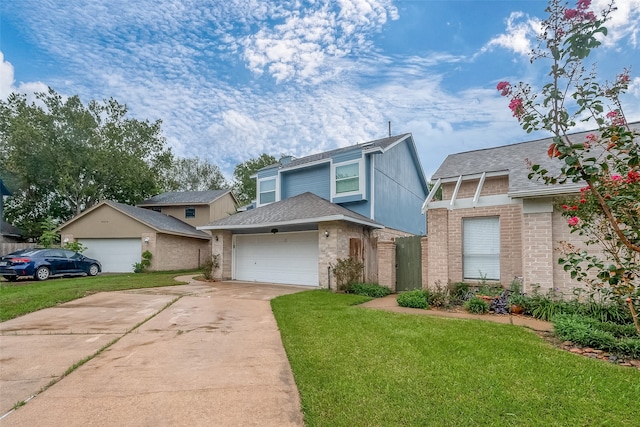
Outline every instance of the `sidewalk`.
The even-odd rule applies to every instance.
[[[401,313],[442,317],[476,320],[491,321],[496,323],[509,324],[526,327],[536,331],[548,332],[553,331],[553,325],[549,322],[536,319],[527,316],[513,315],[497,315],[493,314],[477,315],[464,312],[455,312],[442,310],[428,309],[430,310],[400,307],[397,303],[397,295],[393,294],[382,298],[374,299],[363,304],[361,306],[375,309],[384,310]]]

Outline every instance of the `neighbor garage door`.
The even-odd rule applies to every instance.
[[[235,235],[234,278],[238,280],[318,286],[318,231],[301,232],[247,235]]]
[[[87,256],[101,261],[103,272],[110,272],[114,273],[133,272],[133,264],[141,261],[141,239],[78,239],[87,249],[82,253]]]

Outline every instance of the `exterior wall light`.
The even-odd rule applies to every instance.
[[[149,243],[149,239],[150,241],[149,237],[145,237],[144,240],[145,245],[148,245]]]
[[[329,233],[328,229],[325,229],[324,234],[326,238],[328,238],[330,234]]]

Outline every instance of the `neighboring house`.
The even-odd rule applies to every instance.
[[[205,191],[173,192],[168,192],[160,194],[143,201],[136,206],[153,210],[179,219],[195,227],[207,224],[213,221],[226,217],[235,213],[238,206],[238,202],[233,194],[230,190],[209,190]]]
[[[585,247],[577,233],[571,234],[566,220],[553,205],[558,197],[577,195],[584,184],[545,185],[543,181],[527,179],[533,164],[539,164],[552,173],[559,170],[560,160],[548,158],[547,151],[553,139],[545,139],[449,155],[432,177],[437,182],[425,202],[422,211],[428,213],[428,258],[426,271],[423,275],[423,286],[431,286],[436,283],[489,281],[508,286],[514,278],[521,277],[527,291],[539,285],[541,293],[552,289],[568,295],[579,285],[558,263],[560,242],[564,241]],[[590,131],[571,135],[574,140],[581,141]],[[442,200],[432,200],[438,189],[442,188]]]
[[[227,217],[235,212],[236,200],[229,190],[214,190],[212,191],[180,192],[164,193],[146,200],[136,207],[109,201],[103,202],[80,214],[58,228],[63,241],[78,241],[88,248],[84,254],[102,261],[104,272],[133,272],[133,265],[141,260],[141,254],[148,249],[152,254],[150,270],[165,270],[197,268],[211,256],[210,234],[197,230],[195,226],[206,224],[214,220]]]
[[[364,280],[376,281],[380,265],[379,240],[387,240],[395,236],[420,235],[425,233],[426,223],[420,208],[428,192],[427,184],[411,134],[403,134],[325,152],[297,159],[284,157],[279,163],[262,169],[256,174],[257,186],[256,207],[198,228],[212,232],[212,254],[220,256],[221,268],[217,273],[220,278],[279,283],[286,283],[335,288],[332,267],[339,258],[357,257],[365,263]]]

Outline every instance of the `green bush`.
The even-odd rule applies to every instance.
[[[391,293],[390,289],[384,286],[378,284],[372,283],[357,283],[347,286],[346,292],[348,293],[376,298],[380,298],[388,295]]]
[[[151,266],[152,253],[148,250],[145,250],[142,254],[142,261],[134,264],[133,263],[134,273],[141,273],[145,272],[147,268]]]
[[[425,290],[427,297],[427,302],[429,306],[438,307],[445,307],[449,305],[450,297],[450,293],[447,287],[442,286],[440,282],[436,282],[435,287]]]
[[[420,289],[416,289],[418,290],[408,291],[398,295],[397,300],[398,305],[402,307],[428,309],[429,307],[427,300],[427,292]]]
[[[488,302],[481,298],[477,297],[473,297],[464,303],[464,307],[468,312],[476,314],[484,314],[489,312],[490,306]]]
[[[364,264],[353,257],[351,257],[344,259],[338,258],[336,264],[331,265],[335,279],[336,277],[337,287],[340,290],[346,290],[349,286],[362,280],[363,280],[362,276],[364,268]]]
[[[453,289],[450,293],[452,297],[458,300],[464,300],[465,297],[469,291],[469,286],[467,283],[461,282],[456,282],[449,286]]]
[[[220,254],[213,254],[210,258],[205,261],[201,266],[201,270],[204,278],[207,280],[213,280],[215,273],[220,267]]]
[[[610,322],[601,322],[595,319],[575,314],[561,314],[554,317],[553,323],[555,332],[561,339],[570,341],[578,345],[598,349],[623,356],[635,358],[640,358],[640,336],[632,325],[620,325]]]

